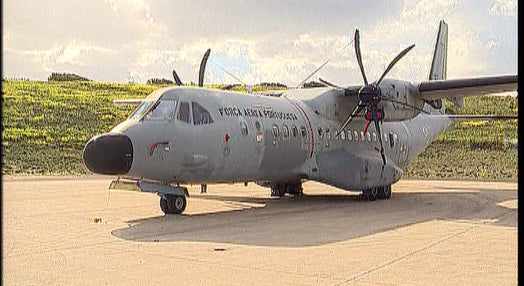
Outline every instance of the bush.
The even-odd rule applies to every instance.
[[[48,77],[48,81],[90,81],[90,79],[74,74],[68,73],[58,73],[54,72]]]
[[[170,80],[168,80],[164,78],[161,79],[157,78],[152,78],[147,80],[147,84],[152,85],[165,85],[174,84],[174,82]]]

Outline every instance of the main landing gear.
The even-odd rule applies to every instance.
[[[374,201],[378,199],[380,200],[383,199],[389,199],[391,196],[391,185],[387,185],[389,186],[377,187],[363,190],[361,196],[360,194],[360,199],[363,200]]]
[[[291,194],[289,195],[299,196],[303,195],[303,190],[301,184],[302,183],[283,183],[281,184],[272,185],[271,188],[271,196],[274,197],[281,197],[285,196],[286,193]]]
[[[181,214],[185,209],[187,205],[187,201],[185,196],[177,195],[165,194],[160,197],[160,207],[162,211],[166,214]]]

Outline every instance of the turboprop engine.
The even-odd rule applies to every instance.
[[[423,108],[425,101],[414,94],[415,86],[410,82],[400,80],[388,79],[384,79],[378,87],[381,95],[381,99],[376,108],[383,111],[383,115],[382,120],[387,121],[399,121],[408,120],[415,117],[421,112],[423,112]]]

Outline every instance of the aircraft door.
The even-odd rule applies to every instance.
[[[265,148],[265,140],[264,131],[263,133],[264,128],[261,121],[257,120],[254,120],[253,125],[254,135],[254,139],[256,148],[255,157],[256,155],[257,166],[259,167],[263,158],[263,156]]]
[[[411,137],[411,133],[409,129],[404,122],[401,122],[401,124],[404,128],[404,132],[400,132],[400,144],[399,149],[400,147],[399,154],[399,164],[402,166],[406,166],[408,163],[410,147],[411,141],[412,143]]]
[[[144,168],[146,168],[150,171],[160,175],[164,181],[168,181],[172,180],[174,157],[173,148],[177,143],[174,134],[174,116],[177,105],[177,100],[161,100],[156,103],[144,117],[143,124],[148,127],[143,130],[148,130],[147,134],[143,134],[143,139],[148,141],[148,153],[149,161]]]
[[[309,150],[309,146],[310,144],[309,140],[308,131],[306,127],[302,125],[300,128],[301,147],[302,150],[307,151]]]

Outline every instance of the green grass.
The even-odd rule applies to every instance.
[[[110,104],[111,99],[142,98],[159,87],[154,85],[94,82],[50,82],[19,80],[2,81],[2,174],[89,174],[82,162],[81,152],[86,141],[93,136],[107,131],[126,118],[133,106]],[[517,180],[517,163],[518,153],[516,148],[511,147],[507,148],[502,145],[503,138],[517,139],[517,120],[500,121],[465,122],[456,124],[454,129],[444,133],[404,170],[404,177],[413,178],[457,178],[491,180]],[[486,96],[475,98],[466,98],[466,106],[460,109],[448,105],[448,112],[459,114],[517,114],[517,99],[509,97]],[[254,86],[254,91],[261,91],[260,87]],[[246,90],[242,86],[233,90]]]
[[[403,176],[409,178],[433,178],[495,180],[503,180],[516,181],[518,177],[518,149],[512,146],[505,146],[502,142],[507,138],[510,142],[518,138],[518,120],[496,120],[494,121],[466,121],[457,123],[449,130],[441,134],[432,144],[404,169]],[[470,97],[465,99],[465,107],[459,108],[446,103],[447,113],[460,114],[507,115],[518,115],[518,98],[503,96],[484,96],[482,97]]]

